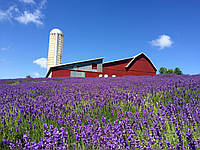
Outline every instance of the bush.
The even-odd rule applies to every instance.
[[[164,73],[167,74],[174,74],[174,70],[173,69],[169,69]]]
[[[27,75],[26,78],[33,78],[29,75]]]
[[[164,74],[167,70],[167,68],[163,67],[162,66],[159,70],[160,75],[161,74]]]
[[[183,74],[182,73],[182,72],[177,66],[174,71],[174,74],[179,75]]]
[[[173,70],[174,69],[168,69],[164,67],[162,67],[159,69],[159,73],[162,74],[171,74],[182,75],[183,74],[181,70],[177,67]]]

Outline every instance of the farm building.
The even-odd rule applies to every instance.
[[[133,57],[117,60],[112,61],[104,63],[103,62],[104,58],[100,58],[82,61],[70,63],[62,64],[51,67],[48,71],[46,75],[46,77],[50,77],[54,78],[59,77],[111,77],[132,76],[144,76],[149,75],[147,76],[152,76],[156,75],[157,68],[156,70],[156,68],[151,61],[144,53],[141,53]]]

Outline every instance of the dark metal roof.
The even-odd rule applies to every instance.
[[[132,57],[127,58],[121,59],[110,61],[104,63],[102,64],[107,64],[115,62],[122,61],[130,59],[132,59]]]

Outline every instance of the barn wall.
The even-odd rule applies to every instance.
[[[149,62],[144,56],[142,57],[143,56],[136,58],[134,62],[132,64],[130,68],[128,68],[128,72],[134,72],[138,75],[144,76],[145,75],[149,75],[153,76],[156,75],[156,71],[152,65],[151,62]]]
[[[132,59],[128,59],[124,60],[113,62],[103,64],[103,77],[106,73],[108,76],[108,77],[112,77],[112,75],[116,75],[118,77],[125,76],[127,72],[126,71],[125,67],[131,60]]]
[[[136,59],[132,64],[130,68],[128,70],[130,71],[135,70],[143,72],[155,72],[155,71],[152,65],[146,58],[142,57],[138,58],[136,58]]]
[[[70,77],[70,70],[62,69],[53,69],[52,74],[52,78],[61,77]]]
[[[100,72],[91,72],[87,71],[86,73],[85,71],[85,77],[99,77],[99,74],[103,74]]]
[[[125,67],[131,60],[132,59],[127,59],[125,60],[124,60],[113,62],[103,64],[103,71],[106,67],[106,69],[122,71],[126,71],[125,68]]]
[[[116,77],[127,76],[146,76],[144,75],[152,76],[156,75],[156,71],[152,64],[151,63],[146,57],[141,55],[142,56],[137,57],[132,63],[129,68],[126,69],[125,66],[132,60],[130,59],[129,59],[113,62],[103,64],[103,72],[98,72],[82,70],[78,69],[77,71],[84,71],[85,73],[85,77],[99,77],[100,73],[101,74],[104,76],[106,74],[109,76],[107,77],[112,77],[112,75],[116,75]],[[52,74],[52,76],[53,78],[58,77],[70,77],[70,69],[53,69]]]
[[[110,78],[112,75],[116,75],[118,77],[124,76],[126,73],[126,71],[122,70],[117,70],[109,68],[103,68],[103,77],[106,73]]]
[[[116,75],[117,77],[126,76],[132,76],[130,75],[139,76],[146,76],[144,75],[152,76],[156,75],[156,72],[153,67],[151,63],[143,56],[139,56],[139,58],[138,56],[127,71],[125,67],[131,60],[129,58],[129,60],[114,62],[116,63],[111,63],[103,65],[103,77],[106,73],[110,78],[112,75]]]
[[[72,70],[60,69],[54,69],[52,72],[52,78],[61,77],[70,77],[70,71]],[[85,77],[99,77],[99,74],[102,74],[102,72],[95,72],[89,71],[77,70],[73,70],[76,71],[85,72]]]
[[[128,71],[123,71],[117,70],[107,69],[105,68],[103,73],[103,77],[106,73],[108,76],[108,77],[112,77],[112,75],[116,75],[116,77],[127,76],[146,76],[144,75],[153,76],[157,74],[154,72],[146,72],[134,70]]]

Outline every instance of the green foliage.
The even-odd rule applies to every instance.
[[[26,78],[33,78],[29,75],[27,75]]]
[[[174,70],[174,74],[179,75],[183,74],[182,73],[182,72],[177,66]]]
[[[4,83],[14,85],[21,83],[18,81],[5,81]]]
[[[159,73],[162,74],[171,74],[182,75],[183,74],[181,70],[179,70],[181,69],[177,67],[173,70],[174,69],[168,69],[164,67],[162,67],[159,69]]]
[[[160,75],[161,74],[164,74],[167,70],[167,68],[163,67],[162,66],[159,70]]]
[[[164,73],[167,74],[174,74],[174,70],[173,69],[169,69]]]

